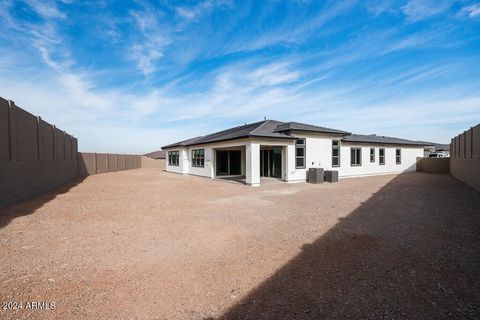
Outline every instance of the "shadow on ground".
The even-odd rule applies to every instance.
[[[70,189],[81,183],[86,177],[82,177],[84,178],[79,178],[62,186],[53,189],[49,191],[33,197],[29,200],[20,201],[16,203],[8,205],[4,207],[0,207],[0,229],[6,226],[13,220],[18,217],[30,215],[45,204],[53,200],[59,195],[67,193]]]
[[[413,179],[414,175],[404,174],[396,177],[327,233],[314,242],[303,247],[303,252],[291,260],[236,305],[229,309],[220,319],[430,319],[447,318],[478,319],[480,315],[480,194],[447,175],[435,175],[423,174],[422,179]]]

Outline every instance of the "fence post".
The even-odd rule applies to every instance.
[[[57,160],[55,158],[55,130],[56,126],[54,125],[52,125],[52,132],[53,132],[52,136],[53,148],[52,147],[53,153],[53,160]]]
[[[15,102],[11,100],[8,101],[9,106],[8,111],[8,123],[9,135],[8,133],[9,139],[9,160],[12,161],[16,161],[16,128],[16,109]]]
[[[471,141],[470,146],[470,158],[473,158],[473,151],[474,145],[473,141],[474,137],[473,132],[473,127],[471,127],[469,131],[471,136],[470,143]]]
[[[41,159],[41,118],[39,115],[37,118],[37,147],[38,155],[37,153],[38,161],[42,160]]]
[[[63,131],[63,160],[66,160],[66,154],[65,156],[66,152],[66,133],[67,132]]]

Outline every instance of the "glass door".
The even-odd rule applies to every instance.
[[[221,176],[237,175],[241,175],[241,150],[216,150],[216,175]]]
[[[268,177],[281,178],[282,166],[281,162],[282,156],[282,147],[272,147],[274,148],[262,149],[260,151],[260,175],[263,177]]]

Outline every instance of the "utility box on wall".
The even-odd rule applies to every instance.
[[[323,183],[324,179],[324,169],[320,168],[310,168],[308,172],[308,182],[311,183],[317,184],[319,183]]]

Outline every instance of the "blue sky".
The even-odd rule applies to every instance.
[[[371,133],[447,143],[455,135],[480,122],[480,1],[405,0],[401,1],[213,1],[96,1],[0,0],[0,95],[78,137],[80,151],[143,153],[159,149],[161,145],[265,118],[304,122],[366,134]]]

